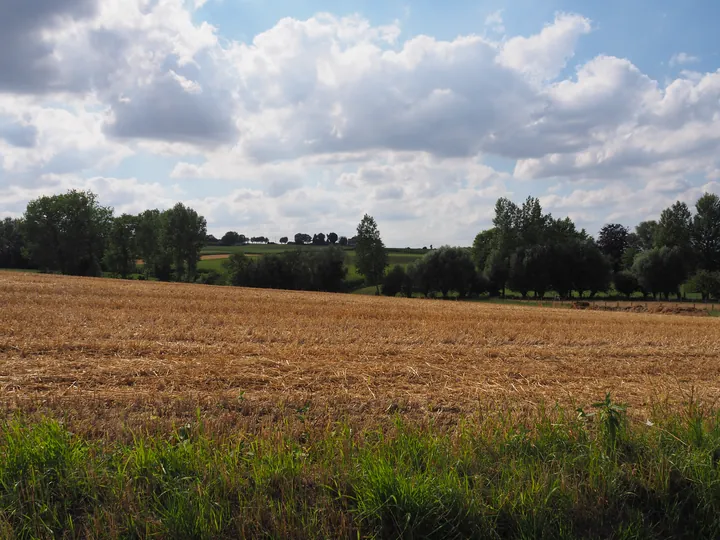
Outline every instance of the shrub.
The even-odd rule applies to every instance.
[[[690,292],[700,293],[704,302],[710,298],[720,298],[720,272],[710,272],[706,270],[700,270],[691,278],[688,284]]]
[[[383,281],[381,291],[383,295],[393,297],[402,291],[404,283],[406,279],[406,273],[402,266],[396,264],[386,275]]]
[[[633,273],[629,271],[620,271],[614,275],[613,282],[616,291],[624,295],[629,299],[633,293],[639,290],[639,284],[637,279]]]

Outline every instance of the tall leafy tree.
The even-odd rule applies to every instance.
[[[603,226],[599,233],[597,244],[602,253],[606,256],[613,266],[613,271],[618,272],[622,266],[623,257],[629,245],[629,239],[630,233],[627,227],[620,224],[614,223]]]
[[[24,232],[30,257],[41,269],[75,275],[98,276],[102,273],[101,264],[112,219],[112,209],[100,205],[95,194],[91,192],[71,190],[64,194],[51,196],[44,196],[29,202],[24,217]]]
[[[552,264],[552,252],[549,246],[545,245],[537,245],[527,248],[524,259],[525,269],[530,277],[530,289],[534,292],[537,297],[543,298],[551,286],[552,278],[550,271]]]
[[[693,219],[691,233],[692,243],[698,264],[701,269],[712,272],[720,269],[720,197],[713,194],[706,193],[696,202],[696,213]]]
[[[178,280],[193,281],[197,270],[197,264],[200,259],[200,253],[203,246],[207,231],[206,220],[195,211],[181,203],[177,203],[173,208],[165,212],[166,218],[165,242],[173,261],[176,276]]]
[[[679,294],[679,288],[686,278],[687,274],[683,251],[678,247],[662,247],[642,252],[637,257],[633,266],[633,272],[637,278],[640,286],[644,291],[653,294],[656,298],[659,293],[667,299],[670,294]]]
[[[585,241],[580,241],[577,245],[576,261],[573,265],[574,276],[573,279],[574,287],[578,292],[581,298],[585,291],[589,291],[591,298],[598,292],[609,290],[611,279],[611,265],[606,257],[592,240]]]
[[[28,261],[24,254],[25,242],[22,232],[22,221],[18,219],[13,219],[8,217],[0,222],[0,268],[24,268],[28,266]]]
[[[620,269],[623,271],[629,271],[632,267],[635,257],[644,249],[639,236],[636,232],[629,232],[627,239],[627,246],[620,260]]]
[[[501,251],[497,249],[491,252],[485,264],[485,274],[488,280],[489,287],[493,293],[500,293],[504,298],[506,291],[507,284],[509,277],[509,258],[502,255]]]
[[[393,297],[395,296],[403,290],[403,286],[408,278],[403,267],[399,265],[395,265],[392,270],[390,270],[384,278],[381,290],[383,295]]]
[[[388,256],[381,238],[376,222],[373,217],[366,214],[360,222],[357,228],[357,239],[355,249],[355,257],[358,273],[364,277],[369,285],[375,285],[377,294],[380,294],[379,286],[383,279],[385,274],[385,270],[388,265]]]
[[[433,285],[433,277],[430,273],[426,258],[423,257],[412,262],[406,270],[410,283],[412,283],[412,288],[416,289],[426,297],[430,295]]]
[[[497,231],[494,227],[477,234],[474,240],[472,250],[472,257],[475,264],[479,271],[483,271],[485,268],[487,260],[492,252],[497,249]]]
[[[167,281],[171,278],[172,262],[172,256],[166,244],[165,239],[167,228],[167,215],[156,209],[144,211],[136,217],[135,232],[135,243],[138,256],[143,262],[143,270],[146,276],[152,275],[162,281]]]
[[[543,298],[551,285],[551,275],[550,270],[552,262],[550,249],[544,245],[536,245],[525,248],[518,248],[511,258],[508,276],[508,283],[511,289],[520,293],[525,298],[530,291],[534,291],[537,297]]]
[[[574,240],[587,240],[589,237],[584,229],[578,231],[573,221],[568,217],[561,219],[555,219],[549,216],[545,236],[545,242],[549,245],[553,245],[563,243]]]
[[[614,287],[616,291],[624,295],[629,299],[633,293],[639,290],[640,286],[636,277],[630,270],[624,270],[615,274],[613,278]]]
[[[220,240],[221,245],[226,246],[231,246],[242,243],[240,234],[234,231],[227,231]],[[244,234],[242,237],[244,238]]]
[[[475,266],[468,250],[463,248],[446,246],[442,247],[427,254],[424,258],[429,276],[431,289],[442,292],[443,297],[447,297],[450,291],[456,291],[461,299],[471,292],[475,277]]]
[[[495,249],[500,251],[502,257],[507,258],[520,243],[518,225],[520,221],[520,210],[517,205],[508,199],[504,198],[500,198],[496,203],[495,208],[495,215],[493,220],[493,224],[495,229]]]
[[[521,245],[526,247],[540,244],[544,242],[546,229],[550,219],[550,215],[544,215],[538,198],[528,197],[521,207],[515,212],[517,221],[516,225],[517,231],[517,238]]]
[[[656,238],[658,230],[658,223],[654,220],[647,220],[649,221],[644,221],[638,224],[635,229],[635,233],[637,238],[637,243],[636,247],[640,251],[652,249],[656,246]]]
[[[123,279],[136,270],[137,249],[135,233],[137,218],[131,215],[124,214],[114,218],[108,236],[108,244],[104,260],[108,270],[120,275]]]
[[[520,292],[523,298],[527,297],[528,293],[532,288],[533,277],[528,265],[527,249],[523,247],[519,247],[512,255],[509,260],[508,285],[513,291]]]
[[[338,242],[338,238],[339,238],[337,234],[333,232],[332,232],[327,235],[327,239],[330,244],[335,244]]]
[[[692,221],[692,215],[686,203],[678,201],[669,208],[662,211],[655,235],[655,247],[667,247],[672,248],[676,247],[682,250],[689,250],[691,243]]]
[[[344,287],[344,281],[347,275],[347,268],[345,264],[346,253],[337,246],[331,246],[327,249],[321,250],[315,253],[307,252],[307,256],[311,257],[312,271],[314,290],[332,292],[340,292]]]
[[[578,274],[582,269],[582,241],[578,239],[573,239],[566,242],[560,242],[554,243],[551,247],[551,265],[550,269],[551,281],[552,286],[559,296],[565,298],[571,296],[572,291],[578,286]]]
[[[703,301],[706,301],[712,297],[720,299],[720,272],[712,272],[703,269],[697,272],[689,281],[689,287],[692,292],[700,293]]]
[[[308,234],[304,233],[298,233],[294,235],[294,243],[300,245],[308,243],[312,241],[312,237]]]

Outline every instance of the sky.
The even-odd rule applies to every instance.
[[[365,212],[374,216],[387,246],[470,245],[476,233],[491,226],[494,203],[501,196],[520,202],[533,195],[556,217],[570,217],[592,234],[611,221],[633,226],[680,199],[692,206],[703,192],[720,193],[720,45],[715,26],[720,17],[720,3],[715,0],[607,0],[602,2],[555,0],[97,0],[0,0],[0,217],[21,217],[28,200],[73,189],[90,189],[119,214],[168,207],[182,200],[207,218],[209,232],[219,236],[229,230],[273,240],[298,233],[334,232],[350,237]]]

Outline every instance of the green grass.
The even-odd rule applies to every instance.
[[[222,254],[243,253],[256,256],[277,253],[281,253],[298,249],[311,251],[324,250],[327,246],[318,246],[308,245],[304,246],[288,245],[274,245],[259,244],[255,245],[231,246],[207,246],[201,251],[201,255],[211,255]],[[422,257],[426,252],[419,250],[391,248],[387,250],[388,252],[389,265],[397,264],[406,265],[417,259]],[[343,248],[346,252],[349,264],[353,262],[355,257],[355,251],[351,248]]]
[[[260,244],[256,245],[234,246],[208,246],[202,250],[202,255],[214,255],[238,253],[243,253],[247,256],[254,257],[270,254],[291,251],[296,249],[309,250],[321,250],[327,248],[323,246],[269,245]],[[406,268],[408,264],[421,257],[428,251],[407,249],[392,248],[388,249],[389,271],[394,265],[398,264]],[[355,250],[346,247],[347,280],[353,281],[361,279],[355,264]],[[198,269],[207,270],[215,270],[221,273],[225,273],[224,259],[202,260],[198,264]],[[371,294],[375,294],[375,287],[363,287],[352,292],[359,294],[368,294],[366,290],[373,289]]]
[[[224,259],[213,259],[211,260],[202,260],[198,262],[197,268],[200,270],[215,270],[224,274],[227,270],[223,264],[227,261]]]
[[[213,436],[200,421],[169,434],[136,435],[130,443],[87,439],[69,432],[61,423],[50,419],[27,421],[17,416],[0,425],[0,537],[9,538],[93,537],[98,538],[236,538],[240,537],[303,538],[716,538],[720,537],[720,473],[717,467],[720,444],[719,418],[692,405],[679,414],[655,410],[652,423],[628,422],[621,409],[599,402],[594,416],[555,409],[538,411],[535,417],[515,416],[509,412],[468,420],[453,430],[401,423],[387,428],[357,432],[342,424],[331,424],[310,434],[279,428],[256,435]]]
[[[289,251],[297,249],[312,250],[321,250],[328,246],[319,246],[308,244],[309,245],[298,246],[294,244],[245,244],[247,245],[232,246],[208,245],[203,248],[202,254],[221,253],[250,252],[262,254]],[[408,248],[386,248],[390,254],[394,254],[418,257],[423,255],[429,251],[427,250]],[[344,247],[344,249],[351,251],[354,249],[349,247]]]

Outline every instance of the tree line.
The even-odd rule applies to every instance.
[[[197,271],[202,248],[214,239],[207,234],[206,220],[194,210],[180,203],[168,210],[147,210],[137,215],[123,214],[115,217],[113,209],[100,204],[95,193],[72,190],[64,194],[41,197],[30,202],[21,219],[6,218],[0,222],[0,268],[33,268],[41,271],[83,276],[100,276],[107,272],[125,278],[140,271],[143,278],[221,284],[226,280],[216,271]],[[337,292],[348,290],[345,246],[351,244],[346,237],[340,237],[335,233],[310,235],[299,233],[294,237],[298,246],[310,243],[329,247],[315,251],[296,250],[251,259],[242,253],[232,254],[226,264],[229,284],[241,286]],[[366,215],[357,231],[374,236],[369,241],[352,238],[352,244],[357,244],[356,260],[358,268],[377,284],[386,266],[386,254],[373,219]],[[219,243],[226,245],[269,242],[266,237],[247,237],[232,231],[225,234]],[[375,268],[366,259],[379,254],[385,262]]]
[[[115,217],[113,209],[101,205],[93,192],[71,190],[64,194],[40,197],[29,203],[21,219],[4,218],[0,231],[0,268],[35,268],[41,271],[83,276],[100,276],[105,272],[114,273],[124,278],[137,271],[137,261],[142,260],[142,276],[163,280],[194,281],[197,275],[197,264],[200,259],[200,252],[206,242],[206,220],[194,210],[180,203],[167,210],[147,210],[137,215],[123,214]]]
[[[354,245],[354,263],[364,283],[387,295],[457,295],[461,298],[486,293],[492,296],[504,296],[508,289],[521,295],[543,298],[550,293],[561,297],[594,295],[612,290],[629,297],[636,293],[656,297],[681,296],[681,285],[687,284],[685,290],[699,293],[705,299],[720,297],[720,197],[705,193],[691,209],[681,201],[662,211],[658,219],[642,222],[633,230],[619,223],[606,224],[595,239],[568,218],[559,219],[543,212],[539,199],[531,197],[519,205],[503,197],[497,201],[491,228],[478,233],[471,248],[443,246],[406,266],[397,266],[388,271],[388,255],[373,217],[365,215],[351,240],[333,233],[295,234],[295,244],[328,246],[315,252],[297,250],[253,258],[234,253],[227,262],[229,284],[245,286],[343,292],[361,284],[347,280],[346,252],[339,246]],[[75,275],[98,276],[107,271],[124,278],[136,272],[138,260],[142,261],[142,277],[155,279],[220,283],[224,278],[214,271],[198,272],[201,248],[208,243],[205,218],[181,203],[168,210],[147,210],[139,214],[115,216],[112,209],[101,205],[93,193],[73,190],[61,195],[39,197],[29,203],[22,219],[7,218],[0,222],[0,267],[37,269]],[[219,242],[228,245],[267,241],[267,237],[246,237],[230,230]]]
[[[550,292],[564,298],[574,294],[591,297],[611,290],[628,297],[636,293],[657,298],[682,297],[681,286],[687,283],[686,291],[699,293],[703,299],[720,298],[720,197],[705,193],[696,203],[694,212],[681,201],[662,211],[659,219],[642,222],[633,230],[619,223],[605,224],[596,239],[576,227],[570,218],[558,219],[544,213],[538,199],[530,196],[521,206],[503,197],[496,202],[493,227],[477,234],[471,249],[443,247],[428,254],[405,269],[397,265],[384,277],[383,292],[391,296],[402,293],[408,296],[418,292],[427,296],[436,292],[446,296],[453,292],[461,297],[486,292],[491,295],[504,296],[508,288],[525,298],[531,295],[542,299]]]
[[[317,233],[312,236],[306,233],[296,233],[293,238],[293,243],[286,235],[280,238],[279,243],[285,245],[285,244],[306,245],[310,244],[324,246],[331,245],[350,246],[354,245],[356,238],[349,239],[345,236],[338,236],[336,233],[332,232],[326,235],[323,233]],[[219,240],[211,235],[208,238],[208,244],[215,244],[223,246],[240,246],[250,243],[271,244],[270,238],[264,236],[252,237],[248,237],[235,231],[227,231]]]
[[[315,245],[326,245],[326,249],[312,251],[297,250],[251,258],[242,253],[231,254],[227,263],[230,284],[238,286],[296,290],[339,292],[348,291],[358,283],[347,282],[346,252],[340,246],[347,245],[347,240],[337,245],[339,238],[335,233],[330,233],[327,238],[323,233],[316,234],[314,238],[300,232],[295,237],[295,244],[304,245],[310,241]],[[353,239],[355,246],[355,262],[358,272],[368,283],[373,284],[378,288],[387,267],[387,253],[380,237],[376,222],[371,216],[365,215],[358,226],[357,235]]]

